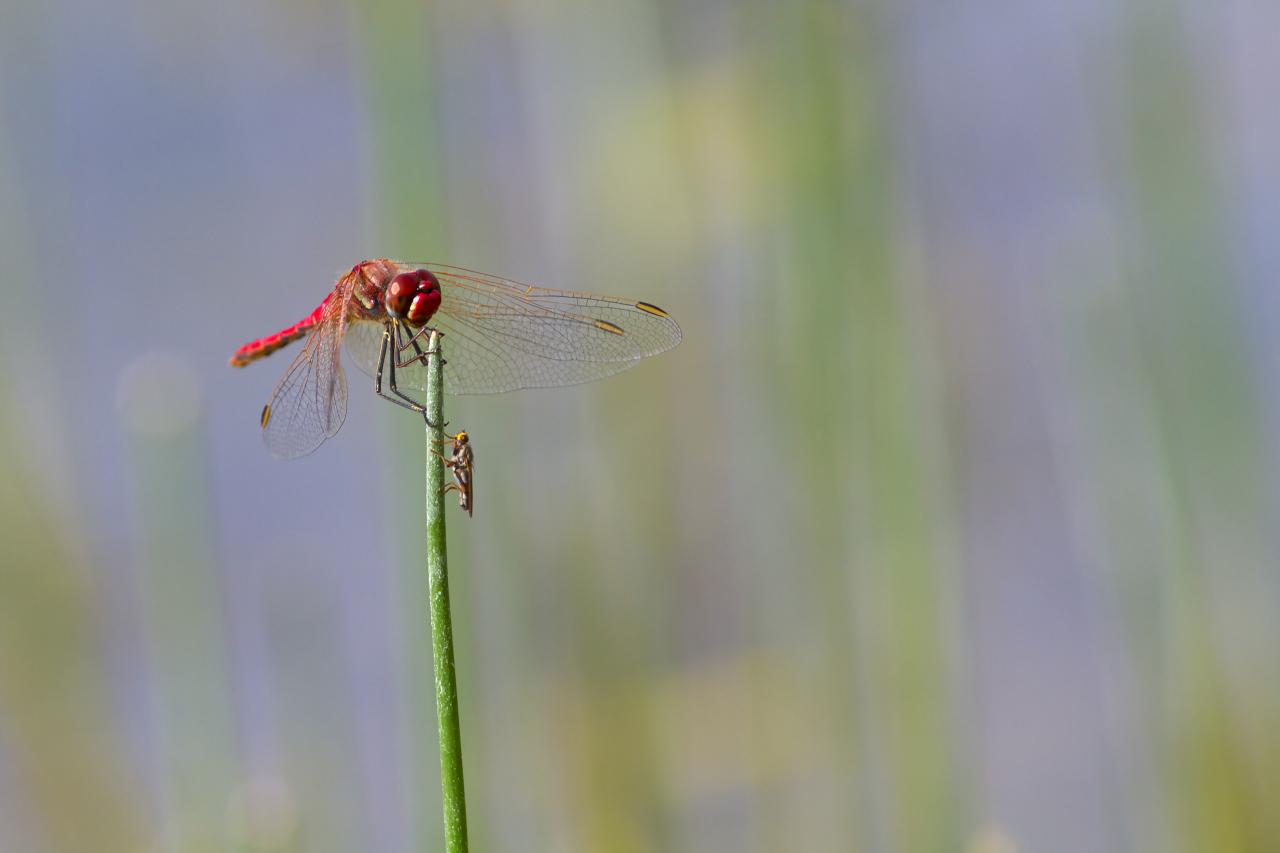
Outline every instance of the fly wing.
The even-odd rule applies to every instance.
[[[347,386],[340,360],[340,351],[348,293],[338,293],[329,303],[324,315],[308,336],[304,346],[274,390],[262,413],[261,425],[265,442],[271,454],[283,458],[294,458],[308,454],[339,430],[345,418],[347,403]]]
[[[475,489],[475,461],[474,448],[468,445],[468,450],[466,456],[467,470],[468,474],[467,481],[467,509],[469,516],[473,516],[474,512],[475,497],[474,493]]]

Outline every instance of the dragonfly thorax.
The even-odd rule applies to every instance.
[[[422,327],[434,315],[441,303],[441,293],[439,283],[435,275],[428,270],[420,269],[410,272],[403,272],[397,275],[388,283],[384,296],[384,305],[389,315],[402,320],[412,327]]]

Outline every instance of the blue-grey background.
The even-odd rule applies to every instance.
[[[620,377],[581,387],[449,400],[449,415],[478,445],[477,517],[451,513],[449,528],[473,848],[520,851],[1265,851],[1280,839],[1280,572],[1276,525],[1280,478],[1280,240],[1280,8],[1257,2],[697,2],[116,2],[0,0],[0,850],[11,851],[399,851],[440,849],[440,815],[422,558],[420,430],[353,374],[347,426],[310,458],[283,464],[264,453],[255,421],[287,354],[236,372],[225,365],[233,347],[302,318],[352,262],[378,256],[444,261],[551,286],[633,296],[665,306],[684,326],[684,344]]]

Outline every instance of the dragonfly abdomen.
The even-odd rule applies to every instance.
[[[237,349],[229,361],[232,367],[242,367],[271,354],[283,347],[306,336],[320,321],[329,299],[327,298],[310,315],[292,326],[244,345]]]

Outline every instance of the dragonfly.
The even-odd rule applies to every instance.
[[[428,333],[435,329],[445,338],[448,357],[443,368],[445,391],[451,394],[487,394],[526,388],[566,386],[595,380],[627,370],[642,359],[671,349],[681,341],[681,329],[668,313],[650,302],[538,287],[460,267],[431,263],[409,263],[384,258],[359,262],[341,277],[319,306],[297,323],[237,348],[229,363],[242,368],[300,339],[305,343],[273,390],[260,415],[260,425],[267,449],[278,458],[306,456],[339,431],[347,411],[347,383],[341,360],[342,349],[361,372],[372,378],[376,395],[425,416],[425,406],[408,392],[426,390]]]
[[[459,507],[471,516],[474,510],[474,451],[467,432],[463,430],[438,443],[451,442],[450,454],[447,456],[435,450],[431,450],[453,474],[454,482],[444,486],[441,492],[458,491]]]

